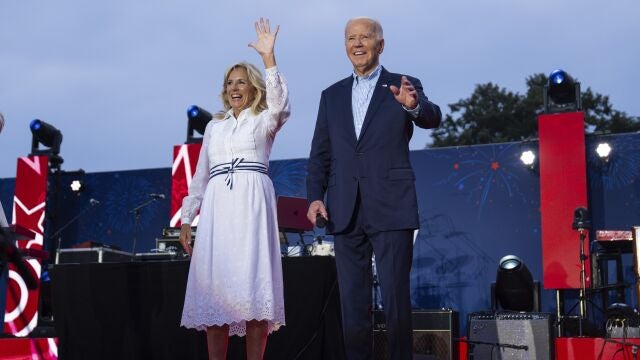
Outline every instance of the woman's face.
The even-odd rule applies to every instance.
[[[237,118],[241,111],[249,107],[253,100],[254,92],[253,87],[249,81],[247,71],[243,68],[237,68],[232,70],[227,79],[225,86],[225,91],[227,99],[233,110],[235,118],[236,116]]]

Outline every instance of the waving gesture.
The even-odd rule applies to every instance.
[[[401,84],[400,88],[393,85],[389,87],[395,98],[398,102],[404,106],[409,109],[413,109],[417,106],[418,102],[418,94],[414,87],[411,83],[406,76],[402,76]]]
[[[269,19],[260,18],[260,20],[255,22],[255,28],[257,36],[257,40],[248,45],[256,50],[263,60],[266,69],[276,65],[274,51],[275,42],[279,29],[279,25],[275,27],[275,32],[271,32]]]

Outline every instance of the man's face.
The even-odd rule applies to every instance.
[[[355,72],[359,75],[365,75],[371,72],[378,65],[379,57],[383,50],[384,46],[384,40],[377,38],[374,25],[372,22],[365,19],[358,19],[349,23],[345,32],[345,44],[347,54],[354,67]]]

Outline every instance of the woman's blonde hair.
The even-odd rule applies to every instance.
[[[249,83],[252,85],[253,99],[250,107],[253,114],[257,114],[267,109],[266,96],[266,91],[265,82],[259,69],[255,66],[246,62],[240,62],[232,65],[225,71],[223,82],[222,90],[220,94],[224,109],[216,114],[216,118],[222,119],[231,107],[226,95],[226,85],[231,72],[240,68],[244,69],[247,73]]]

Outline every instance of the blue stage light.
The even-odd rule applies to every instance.
[[[550,74],[549,79],[550,77],[550,82],[556,84],[561,84],[565,79],[567,74],[564,70],[558,69],[559,70],[555,70]]]
[[[581,110],[580,88],[580,84],[573,79],[567,72],[561,69],[558,69],[551,72],[549,76],[547,85],[545,85],[543,95],[545,112],[548,113],[568,111],[576,111]]]
[[[199,112],[199,107],[195,105],[192,105],[188,110],[188,117],[196,117],[199,115],[200,111]]]
[[[41,127],[41,120],[37,119],[35,119],[31,121],[30,125],[30,129],[33,131],[38,131]]]
[[[194,131],[200,133],[198,134],[204,135],[205,130],[208,123],[214,117],[207,110],[203,109],[196,105],[192,105],[187,109],[188,123],[188,127],[187,138],[186,143],[192,143],[201,142],[203,138],[198,138],[194,137]]]
[[[32,144],[31,155],[58,155],[60,151],[60,148],[63,137],[61,131],[49,124],[39,119],[33,119],[30,124],[30,129],[32,133]],[[48,149],[39,150],[39,143],[48,148]]]

